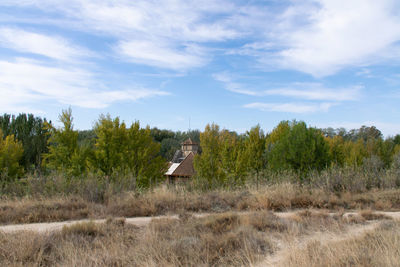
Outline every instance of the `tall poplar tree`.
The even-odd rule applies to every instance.
[[[264,133],[258,124],[250,130],[247,134],[247,139],[245,143],[247,160],[248,162],[248,167],[251,172],[255,173],[256,177],[256,183],[258,188],[260,172],[266,168],[267,161],[266,148],[266,138]]]
[[[78,131],[73,130],[73,120],[71,108],[63,111],[59,116],[59,120],[64,126],[58,129],[49,124],[48,126],[51,132],[51,135],[48,141],[49,147],[49,152],[44,155],[44,164],[47,168],[65,173],[69,176],[78,176],[85,172],[86,168],[86,159],[84,151],[79,148],[78,141]]]
[[[220,129],[218,125],[214,123],[206,126],[204,132],[200,133],[200,142],[202,153],[195,156],[194,165],[197,175],[202,181],[207,182],[205,186],[210,188],[215,184],[220,184],[224,182],[226,178],[226,174],[224,172],[221,167],[221,163],[222,159],[220,145]]]

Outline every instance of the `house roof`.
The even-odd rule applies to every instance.
[[[177,168],[180,164],[181,163],[174,163],[170,164],[168,171],[164,174],[166,175],[172,175],[173,173]]]
[[[195,172],[193,165],[194,157],[194,153],[190,152],[181,163],[173,163],[165,174],[165,175],[172,176],[179,176],[188,177],[192,176]]]

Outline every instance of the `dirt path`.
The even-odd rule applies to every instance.
[[[339,242],[359,237],[368,232],[373,230],[380,225],[380,221],[375,221],[373,220],[364,225],[356,224],[358,225],[349,225],[346,231],[341,233],[325,232],[316,232],[311,235],[307,236],[303,236],[300,238],[296,238],[282,245],[280,249],[275,253],[266,257],[265,260],[255,265],[256,267],[267,266],[283,266],[284,259],[288,258],[294,249],[300,249],[305,248],[311,243],[316,241],[322,244],[327,244]],[[375,214],[380,214],[385,215],[395,220],[400,220],[400,212],[375,212]],[[348,212],[343,215],[343,217],[348,218],[352,216],[356,216],[360,213],[354,212]],[[289,217],[296,213],[290,212],[280,214],[284,217]]]
[[[73,225],[73,224],[85,222],[104,223],[106,222],[106,219],[99,219],[95,220],[86,219],[82,220],[78,220],[59,222],[41,223],[23,224],[0,226],[0,231],[7,233],[22,231],[32,231],[39,232],[54,231],[61,230],[65,226]],[[154,217],[142,217],[126,218],[126,223],[132,224],[138,226],[143,226],[149,224],[152,219],[171,218],[178,218],[178,216],[158,216]]]
[[[290,242],[284,244],[277,252],[272,255],[266,257],[264,261],[260,262],[255,265],[256,267],[273,266],[283,266],[283,261],[288,258],[293,250],[298,249],[306,248],[308,244],[316,241],[322,244],[327,244],[335,242],[339,242],[353,238],[356,238],[363,235],[365,233],[373,230],[381,223],[377,221],[373,221],[365,225],[358,225],[350,226],[346,232],[337,234],[338,233],[326,232],[317,232],[309,236],[303,236],[300,238],[295,239]]]
[[[9,233],[21,231],[30,231],[41,232],[61,230],[65,226],[71,225],[73,224],[92,221],[96,223],[103,223],[107,220],[103,219],[92,220],[88,219],[83,219],[85,220],[80,220],[59,222],[39,223],[10,225],[0,226],[0,231],[2,232]],[[149,224],[152,219],[171,218],[176,219],[179,217],[176,215],[172,215],[170,216],[141,217],[126,218],[126,223],[131,224],[138,226],[144,226]],[[298,210],[294,211],[284,212],[279,212],[273,213],[282,218],[287,218],[292,216],[296,214]],[[400,219],[400,212],[376,212],[376,213],[385,215],[393,218],[394,219]],[[199,214],[194,214],[194,216],[199,217],[203,217],[208,216],[213,214],[210,213],[203,213]],[[357,214],[357,212],[348,212],[344,214],[345,217]],[[240,214],[245,214],[249,212],[240,212]]]

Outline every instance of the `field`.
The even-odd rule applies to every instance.
[[[400,261],[400,225],[398,221],[400,205],[400,189],[373,190],[357,193],[344,192],[336,193],[316,188],[306,188],[289,182],[267,186],[243,188],[235,190],[189,191],[184,188],[161,187],[145,192],[126,192],[109,196],[106,202],[93,202],[79,195],[71,195],[47,197],[4,197],[0,203],[0,262],[3,266],[205,266],[397,266]],[[77,223],[59,224],[54,228],[50,222],[60,222],[70,220],[83,220]],[[50,224],[39,224],[34,227],[30,223],[46,223]],[[14,224],[28,224],[19,227]],[[157,216],[152,219],[145,216]],[[130,218],[141,216],[145,218]]]

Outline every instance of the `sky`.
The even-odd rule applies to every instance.
[[[142,125],[174,130],[203,129],[207,123],[217,123],[221,127],[242,133],[259,123],[265,131],[270,132],[281,120],[304,120],[309,126],[357,128],[363,125],[375,126],[388,136],[400,133],[400,13],[400,2],[396,0],[266,0],[262,1],[220,0],[134,0],[0,0],[0,113],[31,113],[51,120],[58,126],[58,116],[64,108],[72,107],[75,129],[91,129],[101,113],[118,116],[128,124],[138,119]]]

